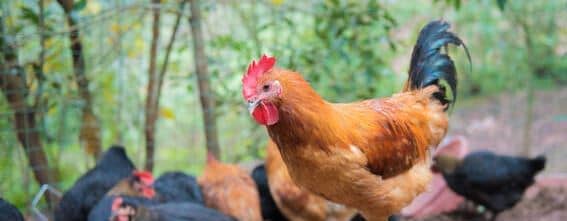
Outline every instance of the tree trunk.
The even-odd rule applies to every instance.
[[[145,131],[146,151],[145,170],[152,171],[154,164],[155,142],[155,127],[157,119],[157,107],[154,107],[154,104],[157,104],[157,90],[158,76],[156,72],[157,46],[159,41],[160,29],[160,7],[153,6],[153,14],[152,37],[150,51],[150,56],[148,74],[148,81],[145,111]],[[152,0],[152,4],[160,4],[160,0]]]
[[[82,43],[80,37],[80,33],[75,20],[73,10],[73,0],[58,0],[58,2],[65,12],[67,23],[70,29],[69,37],[72,56],[73,69],[80,96],[83,100],[85,102],[82,108],[82,124],[79,138],[87,153],[97,159],[101,153],[101,138],[99,121],[93,111],[91,94],[88,89],[89,83],[86,74],[85,62],[82,47]]]
[[[161,97],[161,91],[169,60],[170,55],[176,36],[186,2],[186,0],[181,0],[179,7],[180,13],[178,13],[175,22],[167,47],[164,60],[160,70],[159,75],[156,72],[157,43],[159,38],[159,22],[160,14],[159,7],[154,7],[154,21],[152,29],[153,33],[150,55],[150,66],[146,105],[146,124],[145,128],[146,144],[146,158],[145,169],[149,171],[153,170],[154,163],[155,143],[155,130],[158,118],[160,95]],[[160,4],[159,0],[154,0],[153,4]]]
[[[530,74],[529,72],[527,76],[526,97],[525,122],[523,130],[523,142],[522,155],[529,157],[531,153],[532,137],[533,118],[534,96],[534,89],[533,82],[534,78],[537,74],[537,69],[533,59],[531,55],[533,54],[533,43],[530,30],[525,20],[519,19],[519,23],[524,33],[524,41],[526,46],[527,52],[527,63],[530,69]]]
[[[49,167],[48,160],[40,139],[39,129],[36,123],[35,109],[25,102],[29,92],[24,77],[25,76],[24,69],[19,66],[17,52],[13,45],[9,43],[8,37],[4,29],[4,20],[0,14],[0,47],[3,55],[0,62],[0,89],[8,102],[14,114],[14,129],[28,159],[28,162],[36,180],[40,184],[56,184],[57,175],[54,169]],[[46,196],[49,205],[54,205],[56,201],[56,197],[48,193]]]
[[[198,82],[200,101],[202,107],[205,131],[207,150],[211,153],[218,159],[220,159],[220,148],[219,148],[216,124],[214,95],[209,84],[209,80],[206,54],[204,50],[204,44],[203,35],[201,27],[201,17],[199,5],[199,0],[190,0],[191,16],[189,20],[191,28],[194,50],[194,56],[196,67],[196,71]]]

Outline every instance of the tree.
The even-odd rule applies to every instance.
[[[157,42],[159,38],[159,19],[160,13],[157,7],[154,8],[154,22],[152,28],[152,32],[153,34],[150,53],[150,69],[148,73],[148,79],[149,79],[147,92],[146,107],[146,123],[145,127],[146,147],[146,154],[145,169],[149,171],[153,170],[154,163],[155,143],[155,129],[158,118],[159,107],[159,103],[161,95],[161,90],[169,61],[170,56],[183,13],[186,2],[186,0],[181,0],[179,6],[179,12],[177,15],[166,50],[164,60],[158,76],[155,66],[157,54]],[[154,0],[156,4],[159,4],[159,0]]]
[[[214,95],[210,87],[208,73],[207,58],[204,49],[204,44],[203,35],[201,27],[201,14],[198,0],[190,0],[190,5],[191,15],[189,19],[191,28],[194,51],[194,56],[197,79],[198,81],[199,95],[202,108],[205,131],[207,150],[211,153],[218,159],[220,159],[220,151],[217,134],[215,110],[214,103],[215,105]]]
[[[152,10],[153,12],[152,37],[150,51],[148,74],[148,82],[145,112],[145,136],[146,154],[145,169],[149,171],[153,171],[155,147],[155,127],[157,119],[157,106],[154,106],[158,103],[157,98],[157,90],[158,76],[156,72],[156,68],[157,48],[159,40],[160,30],[160,7],[156,7],[160,5],[160,0],[152,0],[153,6]]]
[[[66,17],[67,23],[70,29],[69,36],[70,44],[70,48],[72,56],[73,69],[80,96],[85,103],[82,107],[82,124],[79,138],[87,153],[97,159],[101,152],[101,134],[99,121],[93,110],[92,97],[89,91],[89,82],[86,73],[85,61],[83,53],[83,48],[79,32],[76,9],[73,0],[58,0],[58,2],[63,9]]]
[[[12,39],[6,32],[2,15],[0,15],[0,48],[2,52],[2,56],[0,59],[0,89],[11,107],[14,116],[13,120],[16,133],[18,139],[21,144],[28,159],[28,162],[36,180],[40,184],[53,184],[57,183],[57,175],[54,169],[49,166],[47,157],[40,139],[40,130],[38,130],[36,118],[36,109],[31,105],[26,102],[29,92],[28,86],[26,85],[24,69],[18,63],[18,53],[15,44],[10,40]],[[49,204],[54,205],[55,196],[48,193],[46,196]]]

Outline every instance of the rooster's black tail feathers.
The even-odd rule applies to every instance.
[[[407,89],[413,90],[426,87],[430,85],[439,85],[440,91],[434,94],[434,98],[439,100],[443,104],[449,104],[448,107],[456,101],[456,92],[457,82],[456,69],[453,61],[448,54],[441,53],[441,48],[451,44],[458,46],[463,46],[470,62],[470,56],[468,50],[460,38],[451,32],[447,31],[450,26],[447,22],[441,21],[433,21],[426,25],[421,31],[412,53]],[[448,85],[452,93],[452,97],[447,93],[447,89],[443,81]]]

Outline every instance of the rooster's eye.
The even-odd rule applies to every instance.
[[[264,85],[263,85],[262,89],[264,92],[268,92],[270,88],[270,85],[266,85],[268,84]]]

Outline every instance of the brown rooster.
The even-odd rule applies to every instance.
[[[457,83],[454,63],[448,55],[440,52],[441,47],[449,44],[462,45],[462,41],[452,33],[447,31],[449,24],[445,22],[435,21],[424,27],[419,36],[412,55],[408,80],[402,92],[387,98],[365,100],[352,103],[330,103],[319,96],[299,73],[289,70],[274,68],[275,58],[264,56],[257,63],[253,61],[242,80],[244,98],[248,102],[250,114],[260,124],[265,125],[271,138],[277,145],[290,174],[295,183],[327,199],[359,210],[367,220],[386,220],[390,215],[397,213],[425,189],[432,176],[429,169],[431,149],[437,146],[446,133],[448,125],[448,117],[445,112],[454,100],[449,98],[451,94],[455,95]],[[450,89],[452,93],[445,93]]]
[[[259,194],[257,190],[254,182],[250,175],[243,169],[235,165],[226,164],[219,162],[211,153],[207,153],[207,163],[203,175],[199,177],[198,182],[202,190],[205,203],[208,207],[216,209],[227,215],[242,221],[258,221],[262,220],[259,198]]]
[[[355,210],[347,208],[339,204],[333,203],[306,190],[297,186],[291,178],[283,161],[275,143],[270,140],[267,147],[266,164],[266,171],[271,193],[277,206],[288,219],[292,221],[301,221],[348,220],[354,215]]]

